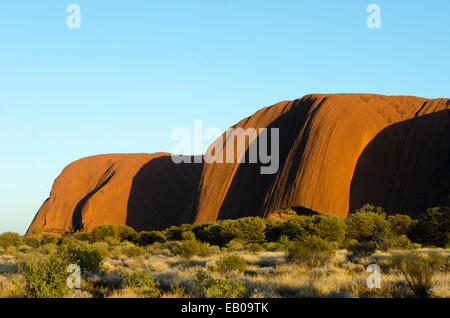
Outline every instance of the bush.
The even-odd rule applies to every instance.
[[[154,279],[152,275],[151,271],[143,271],[139,272],[133,272],[128,274],[124,279],[123,283],[124,287],[131,288],[137,288],[140,292],[149,297],[153,298],[158,297],[160,293],[158,287],[158,283]]]
[[[75,233],[71,235],[71,237],[79,241],[92,242],[93,240],[93,238],[91,234],[86,232],[75,232]]]
[[[120,245],[120,240],[112,237],[105,237],[104,240],[104,242],[96,242],[99,243],[105,243],[109,246],[115,247],[116,246]]]
[[[24,236],[23,239],[24,244],[28,245],[29,246],[34,248],[38,248],[41,244],[41,239],[36,237],[28,236]]]
[[[222,247],[226,246],[229,242],[238,237],[238,231],[234,224],[234,220],[224,220],[213,223],[203,224],[194,226],[192,230],[199,241],[207,242],[212,245],[216,245]]]
[[[47,244],[51,243],[54,244],[58,244],[59,242],[59,238],[55,236],[48,234],[44,234],[41,239],[42,239],[42,244]]]
[[[165,235],[168,241],[176,241],[183,240],[182,236],[184,232],[188,232],[192,231],[193,226],[189,224],[181,224],[183,225],[176,226],[172,226],[167,229],[166,228]]]
[[[92,245],[92,250],[96,251],[102,258],[109,257],[111,256],[111,253],[109,249],[109,244],[106,242],[94,242]]]
[[[305,219],[304,223],[304,227],[308,235],[315,235],[330,242],[335,242],[339,244],[344,240],[346,231],[346,225],[344,220],[345,219],[330,215],[316,215]]]
[[[445,247],[449,243],[450,231],[450,207],[437,207],[426,210],[426,213],[422,214],[416,224],[411,229],[410,237],[412,241],[426,245],[433,245],[441,247]]]
[[[282,232],[292,241],[300,241],[304,239],[307,235],[306,224],[305,224],[308,218],[307,216],[294,216],[285,221],[283,225],[283,230]]]
[[[181,236],[183,241],[190,240],[194,240],[196,239],[195,234],[191,231],[186,231],[184,232],[183,232]]]
[[[128,226],[124,225],[119,225],[118,227],[117,225],[118,239],[121,241],[133,241],[135,240],[137,236],[137,232],[132,228]]]
[[[0,234],[0,247],[4,248],[5,249],[11,246],[17,247],[23,244],[23,240],[21,236],[17,233],[9,232],[5,232],[7,233]]]
[[[109,225],[105,224],[106,225],[102,225],[94,227],[91,232],[91,236],[94,242],[95,241],[103,241],[107,237],[112,237],[116,239],[120,240],[119,229],[117,226],[113,225]]]
[[[301,241],[297,241],[291,244],[288,250],[287,255],[287,260],[294,263],[305,264],[311,267],[317,267],[322,266],[327,263],[334,254],[335,250],[332,244],[325,240],[317,236],[312,235],[307,237]]]
[[[349,215],[346,219],[345,222],[347,226],[346,231],[346,235],[347,239],[354,239],[359,242],[368,241],[373,241],[379,244],[387,237],[389,236],[390,231],[390,227],[389,223],[386,219],[386,215],[381,208],[370,206],[372,205],[366,205],[354,214]]]
[[[136,242],[140,245],[149,245],[157,242],[164,243],[166,240],[165,234],[159,231],[144,231],[139,233]]]
[[[19,267],[19,273],[23,275],[25,282],[24,286],[18,286],[18,293],[26,298],[57,298],[64,297],[70,290],[67,286],[67,279],[71,273],[67,273],[67,267],[71,262],[68,256],[64,252],[60,252],[51,255],[46,258],[42,264],[38,264],[34,262],[30,264],[21,264]]]
[[[198,271],[196,274],[196,278],[194,281],[194,296],[198,297],[223,298],[235,298],[242,297],[245,291],[244,285],[240,282],[235,280],[231,281],[226,279],[214,279],[210,276],[204,271]]]
[[[361,258],[367,257],[371,255],[375,252],[378,247],[379,246],[375,243],[377,242],[370,241],[369,242],[365,242],[355,243],[347,247],[347,249],[350,253],[348,257],[350,261],[356,261]]]
[[[246,250],[252,252],[259,252],[264,250],[264,248],[261,244],[255,243],[250,243],[246,245]]]
[[[265,242],[265,233],[266,223],[262,218],[258,217],[246,217],[235,220],[233,224],[237,232],[237,238],[244,243],[249,244],[256,243],[261,243]]]
[[[412,243],[411,242],[405,234],[401,235],[395,236],[385,240],[380,247],[384,250],[395,249],[412,249],[413,247]]]
[[[406,235],[409,233],[410,229],[413,224],[413,220],[407,215],[400,214],[396,214],[394,215],[390,215],[387,220],[388,220],[392,234],[399,236],[402,235]]]
[[[397,255],[393,257],[393,266],[399,271],[406,281],[407,285],[417,297],[431,297],[432,278],[440,269],[444,265],[444,260],[442,256],[437,254],[423,255],[416,252],[412,252],[402,255]]]
[[[181,242],[173,247],[173,252],[178,255],[184,258],[188,259],[194,256],[199,254],[206,253],[207,248],[208,248],[207,244],[199,242],[195,240],[186,240]]]
[[[79,265],[82,272],[88,271],[97,273],[102,271],[102,263],[103,259],[99,251],[94,249],[87,249],[74,246],[69,246],[65,249],[68,259],[73,263]]]
[[[40,251],[45,254],[49,255],[52,254],[57,251],[58,247],[55,243],[49,243],[45,244],[40,247]]]
[[[35,227],[32,231],[32,234],[35,235],[41,235],[43,233],[43,229],[39,227]]]
[[[226,274],[233,272],[244,272],[247,267],[247,265],[243,258],[241,256],[233,254],[226,254],[219,258],[216,262],[216,266],[217,270],[221,273]]]
[[[282,235],[276,243],[276,248],[277,250],[286,251],[288,250],[291,244],[291,242],[287,236],[286,235]]]
[[[267,242],[277,242],[283,234],[283,230],[284,222],[277,220],[272,220],[266,219],[265,237]]]
[[[134,257],[139,256],[144,254],[144,250],[140,247],[130,243],[126,244],[122,244],[121,247],[120,245],[122,253],[129,257]]]
[[[227,250],[230,251],[240,251],[244,250],[244,245],[241,241],[237,239],[232,239],[226,246]]]

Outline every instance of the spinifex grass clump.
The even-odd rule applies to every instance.
[[[417,297],[430,297],[431,293],[432,283],[433,276],[437,274],[444,265],[444,259],[441,255],[435,254],[423,255],[417,252],[409,252],[411,253],[393,256],[393,265],[401,274],[406,281],[408,286]]]

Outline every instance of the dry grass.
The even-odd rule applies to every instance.
[[[245,284],[247,297],[413,297],[401,276],[391,265],[391,256],[402,251],[378,252],[369,257],[361,259],[354,263],[347,260],[347,250],[339,250],[327,265],[317,268],[310,269],[304,266],[287,263],[283,252],[235,252],[245,260],[248,266],[244,273],[221,274],[215,268],[215,261],[223,254],[218,254],[206,257],[196,256],[188,260],[176,256],[172,256],[162,249],[162,253],[147,248],[143,255],[132,257],[121,256],[113,258],[106,258],[104,262],[105,273],[101,275],[93,275],[83,278],[81,290],[75,291],[68,296],[73,298],[96,297],[131,298],[145,296],[138,290],[121,286],[122,277],[133,271],[150,270],[159,285],[161,296],[167,298],[192,296],[195,273],[199,270],[206,270],[212,278],[237,279]],[[0,255],[0,297],[16,297],[13,280],[20,281],[20,275],[16,274],[18,261],[26,260],[26,256],[15,253],[6,254]],[[439,253],[446,258],[447,266],[433,277],[432,297],[450,297],[449,249],[428,249],[417,250],[421,253]],[[368,264],[378,264],[382,273],[381,289],[371,289],[367,287],[366,280],[369,274],[365,270]]]

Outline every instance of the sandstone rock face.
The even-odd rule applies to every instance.
[[[55,181],[49,198],[44,203],[30,226],[28,233],[38,226],[48,233],[61,234],[76,230],[89,230],[99,224],[127,224],[138,230],[161,229],[174,224],[214,221],[220,219],[254,216],[267,217],[272,211],[294,207],[322,213],[344,216],[368,202],[382,206],[390,213],[403,212],[415,216],[429,207],[447,203],[450,187],[450,99],[429,99],[406,96],[389,96],[365,94],[314,94],[292,101],[283,102],[262,109],[231,128],[256,128],[256,135],[246,141],[237,139],[233,152],[234,163],[187,163],[175,164],[168,153],[144,154],[122,154],[102,155],[81,159],[67,166]],[[259,163],[247,163],[250,155],[249,146],[260,141],[260,128],[267,128],[270,141],[271,128],[279,128],[279,168],[275,174],[261,174],[261,166],[267,166]],[[208,151],[216,157],[227,157],[226,149],[234,139],[225,134],[212,143]],[[269,148],[275,150],[274,145],[270,143]]]

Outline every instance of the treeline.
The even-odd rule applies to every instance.
[[[346,248],[358,245],[362,248],[381,249],[406,249],[420,246],[428,246],[445,247],[450,245],[450,207],[437,207],[429,209],[415,220],[403,214],[387,215],[382,208],[366,204],[360,209],[346,218],[342,218],[329,215],[299,216],[293,216],[285,221],[264,219],[257,217],[248,217],[232,220],[225,220],[203,224],[185,224],[177,226],[172,226],[163,231],[147,231],[137,232],[129,226],[102,225],[94,228],[90,233],[80,232],[58,238],[50,235],[41,235],[42,229],[34,229],[34,236],[24,237],[14,233],[5,233],[0,235],[0,247],[19,246],[24,244],[33,247],[49,243],[62,244],[72,240],[91,242],[106,242],[111,245],[126,241],[142,246],[173,241],[193,241],[235,250],[245,249],[254,251],[266,249],[271,250],[284,249],[291,241],[301,241],[312,235],[333,244],[337,248]]]

